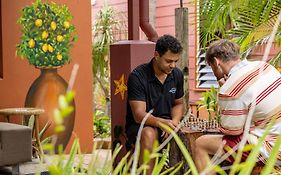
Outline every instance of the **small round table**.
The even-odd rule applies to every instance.
[[[36,144],[38,145],[38,148],[41,155],[43,155],[43,151],[42,149],[40,140],[39,135],[39,126],[38,119],[39,115],[45,112],[45,110],[40,108],[32,108],[26,107],[24,108],[8,108],[0,109],[0,115],[3,115],[9,123],[10,121],[10,116],[14,115],[31,116],[29,117],[34,116],[34,125],[32,128],[32,132],[34,136]],[[22,117],[22,122],[24,125],[24,121]]]

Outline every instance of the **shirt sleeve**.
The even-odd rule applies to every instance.
[[[179,99],[179,98],[183,97],[184,93],[183,85],[184,79],[184,77],[182,71],[178,70],[177,73],[178,71],[177,75],[178,73],[177,89],[175,97],[175,99]]]
[[[135,74],[130,73],[132,74],[129,75],[128,82],[128,98],[129,102],[131,100],[135,100],[144,101],[146,100],[146,96],[144,84],[141,81],[139,77]]]

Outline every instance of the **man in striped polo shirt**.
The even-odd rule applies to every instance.
[[[275,68],[267,63],[260,61],[249,61],[245,60],[241,61],[239,53],[240,49],[238,45],[228,40],[223,39],[212,43],[206,53],[206,61],[211,67],[220,85],[219,94],[220,122],[220,130],[223,135],[205,135],[200,137],[196,140],[195,161],[197,168],[201,172],[208,166],[209,156],[218,153],[223,154],[222,145],[225,144],[224,148],[234,148],[240,143],[244,134],[248,144],[256,145],[259,139],[264,132],[266,127],[273,117],[277,118],[276,122],[270,130],[269,134],[264,141],[263,145],[260,149],[260,154],[257,161],[258,164],[265,164],[267,159],[278,136],[281,132],[281,104],[279,101],[281,98],[281,75]],[[280,149],[276,164],[281,165],[281,149]],[[249,154],[244,152],[242,156],[242,162],[246,159]],[[230,156],[228,160],[233,162],[234,158]],[[247,121],[250,121],[248,127],[246,125]],[[208,173],[213,174],[213,172]]]

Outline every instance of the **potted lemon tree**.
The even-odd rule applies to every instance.
[[[26,97],[25,104],[26,107],[39,107],[45,109],[45,113],[39,117],[39,125],[41,129],[48,123],[51,123],[50,127],[45,131],[43,138],[47,137],[52,135],[54,130],[54,110],[58,105],[58,99],[60,95],[65,93],[68,85],[66,81],[57,73],[57,69],[66,64],[70,63],[71,59],[70,53],[70,48],[76,40],[77,37],[75,28],[71,21],[73,17],[70,12],[70,11],[66,5],[59,5],[53,2],[37,0],[30,5],[25,7],[21,10],[21,14],[17,22],[21,25],[21,30],[22,34],[20,42],[16,47],[16,54],[28,60],[29,64],[33,65],[41,71],[40,76],[34,81],[29,90]],[[58,136],[56,146],[61,144],[65,147],[67,144],[72,132],[74,124],[74,118],[75,112],[74,112],[64,120],[65,131]],[[74,108],[75,108],[74,102],[73,104]]]

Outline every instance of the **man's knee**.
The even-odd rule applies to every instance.
[[[141,140],[142,142],[146,142],[147,144],[151,144],[151,146],[153,142],[158,138],[158,134],[155,128],[151,127],[144,127],[141,134]]]
[[[195,149],[198,151],[205,151],[209,154],[212,155],[219,152],[216,151],[221,151],[218,153],[222,153],[222,147],[223,143],[222,139],[222,135],[203,135],[196,139],[195,144]]]
[[[203,139],[205,138],[201,136],[195,140],[195,146],[196,148],[200,148],[204,147],[204,146],[206,143],[205,139]]]

